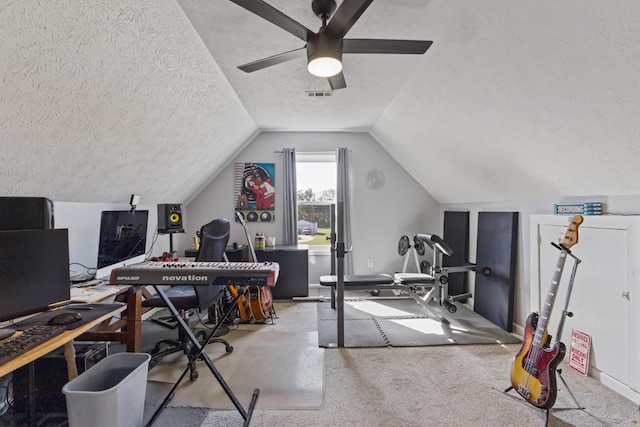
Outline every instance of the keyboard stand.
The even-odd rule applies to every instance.
[[[201,345],[189,327],[160,286],[156,285],[152,285],[178,323],[178,327],[182,329],[198,352],[196,359],[201,358],[205,362],[209,369],[243,418],[245,427],[249,425],[259,394],[259,388],[255,389],[249,406],[247,410],[242,406],[222,376],[204,350],[206,346],[214,336],[220,326],[222,321],[217,324],[209,335],[204,345]],[[145,426],[151,426],[173,397],[175,391],[189,370],[188,365],[166,396],[149,421]],[[232,311],[236,308],[238,299],[243,294],[239,293],[238,297],[234,298],[233,302],[224,314],[222,320],[226,319]]]

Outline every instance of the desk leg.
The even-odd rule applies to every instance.
[[[28,366],[28,403],[27,414],[29,425],[34,426],[36,425],[36,415],[35,388],[35,362],[30,362]]]
[[[136,289],[129,293],[127,297],[127,307],[126,314],[127,318],[126,331],[126,342],[127,352],[134,352],[138,353],[141,352],[142,314],[142,289]]]
[[[69,341],[64,344],[64,357],[67,365],[68,379],[69,381],[77,377],[78,375],[77,367],[76,362],[76,355],[74,346],[73,341]]]
[[[199,357],[205,362],[211,372],[214,376],[245,421],[244,426],[248,426],[259,395],[259,389],[255,389],[248,412],[240,403],[222,376],[204,350],[199,341],[194,335],[191,330],[160,286],[152,285],[178,323],[178,327],[182,329],[198,352]],[[161,412],[166,406],[173,396],[174,392],[190,368],[187,367],[157,409],[146,426],[151,426],[155,421]],[[237,302],[237,297],[234,304],[224,316],[226,318]]]

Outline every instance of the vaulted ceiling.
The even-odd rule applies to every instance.
[[[299,39],[227,0],[62,0],[56,2],[25,0],[0,3],[0,156],[3,195],[43,195],[60,201],[127,202],[129,193],[141,193],[147,202],[185,201],[192,197],[260,131],[367,131],[440,203],[479,202],[565,196],[640,194],[640,170],[637,166],[640,106],[640,6],[636,1],[544,0],[512,2],[493,0],[374,0],[347,35],[351,38],[421,39],[434,41],[425,55],[344,54],[344,72],[347,88],[331,92],[331,96],[309,97],[306,92],[330,91],[327,80],[309,75],[304,57],[251,73],[242,72],[236,66],[304,46]],[[269,4],[316,32],[321,27],[309,0],[267,0]]]

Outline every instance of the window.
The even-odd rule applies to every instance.
[[[297,202],[298,214],[298,243],[307,244],[318,248],[324,246],[328,249],[330,245],[331,219],[331,209],[336,199],[337,179],[336,152],[310,153],[298,152],[296,157]]]

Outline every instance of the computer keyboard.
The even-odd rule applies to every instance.
[[[14,336],[0,342],[0,365],[4,364],[18,357],[41,344],[65,331],[65,327],[58,325],[34,325],[23,330],[20,335]]]

